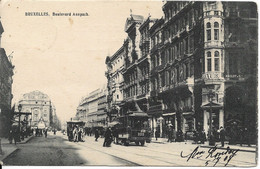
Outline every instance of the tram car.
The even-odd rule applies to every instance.
[[[141,145],[142,147],[145,143],[146,142],[150,142],[150,136],[148,124],[148,116],[146,113],[142,112],[128,112],[128,113],[118,118],[119,124],[117,125],[118,135],[118,141],[122,143],[123,145],[128,146],[130,142],[134,142],[137,145]]]
[[[81,128],[80,127],[84,128],[85,124],[85,122],[81,121],[76,121],[70,120],[72,121],[67,121],[67,133],[68,139],[69,141],[73,141],[73,137],[74,139],[73,135],[73,131],[75,127]]]

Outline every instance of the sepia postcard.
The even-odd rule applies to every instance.
[[[252,1],[221,1],[113,0],[63,0],[0,0],[0,165],[5,167],[44,166],[60,167],[65,166],[141,167],[256,167],[258,158],[258,16],[257,2]]]

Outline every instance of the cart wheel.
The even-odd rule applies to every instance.
[[[137,141],[134,143],[137,145],[139,145],[139,142]]]
[[[144,146],[145,142],[146,141],[141,141],[141,146]]]

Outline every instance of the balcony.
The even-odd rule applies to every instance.
[[[219,40],[213,40],[203,43],[205,44],[205,48],[216,47],[223,47],[224,45],[224,43]]]
[[[224,80],[224,76],[223,72],[206,72],[202,74],[202,79],[205,81],[220,81]]]

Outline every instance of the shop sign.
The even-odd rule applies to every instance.
[[[224,76],[226,77],[224,78],[235,79],[239,79],[244,78],[244,75],[234,74],[229,74]]]

